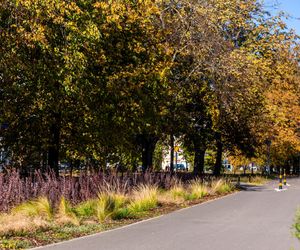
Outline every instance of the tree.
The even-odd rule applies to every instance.
[[[8,123],[9,127],[4,135],[6,145],[14,152],[14,158],[19,159],[20,165],[25,165],[24,156],[29,157],[27,164],[41,160],[45,162],[58,173],[58,163],[62,142],[65,146],[71,144],[77,134],[71,139],[68,134],[70,130],[81,126],[80,121],[75,119],[84,117],[84,106],[81,91],[87,87],[83,77],[86,65],[86,59],[85,50],[88,46],[99,38],[99,34],[93,25],[86,18],[88,14],[73,2],[59,1],[38,1],[24,0],[15,2],[1,1],[1,8],[1,56],[1,84],[4,97],[1,102],[3,120]],[[75,139],[80,141],[82,137]]]

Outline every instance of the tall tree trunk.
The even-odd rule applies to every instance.
[[[204,167],[205,157],[206,147],[205,145],[201,145],[200,141],[196,140],[195,140],[193,144],[194,144],[194,155],[195,153],[194,162],[194,167],[193,171],[194,175],[202,175],[204,172]]]
[[[286,174],[289,175],[290,175],[291,169],[291,165],[290,161],[288,161],[286,167]]]
[[[174,171],[174,149],[175,145],[173,132],[170,136],[170,172],[173,173]]]
[[[60,138],[61,121],[61,117],[60,113],[54,113],[53,118],[53,123],[50,128],[50,145],[48,149],[48,164],[50,168],[54,171],[57,176],[59,175],[59,168],[58,164],[59,160]]]
[[[221,172],[222,165],[222,161],[223,145],[221,135],[220,133],[216,133],[216,144],[217,148],[216,161],[214,166],[214,170],[213,173],[215,176],[219,176]]]
[[[153,164],[153,156],[156,144],[158,140],[155,136],[149,135],[143,135],[142,142],[142,168],[143,172],[147,171],[147,170],[152,168]]]
[[[296,173],[296,159],[297,158],[293,157],[292,162],[292,174],[295,175]]]
[[[294,157],[293,162],[293,174],[295,175],[299,173],[300,159],[299,155],[298,157]]]

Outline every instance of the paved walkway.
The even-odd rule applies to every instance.
[[[291,185],[286,191],[277,192],[273,189],[277,187],[276,181],[271,183],[265,187],[259,188],[249,188],[245,191],[240,192],[215,201],[206,203],[182,210],[157,218],[147,221],[111,231],[106,232],[42,248],[45,250],[81,250],[85,249],[92,250],[204,250],[281,250],[300,249],[300,245],[297,240],[292,237],[291,228],[296,209],[300,204],[300,179],[294,179],[289,181]]]

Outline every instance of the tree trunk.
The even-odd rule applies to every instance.
[[[60,138],[60,131],[61,115],[58,113],[54,113],[54,116],[53,123],[50,128],[50,145],[48,149],[48,164],[50,168],[54,171],[57,176],[59,175],[59,168],[58,164],[59,160]]]
[[[294,157],[292,161],[292,174],[295,175],[296,173],[296,158]]]
[[[173,173],[174,171],[174,146],[175,148],[174,136],[172,133],[170,136],[170,172]]]
[[[223,145],[221,135],[220,133],[216,133],[216,144],[217,148],[216,161],[214,166],[214,170],[213,173],[215,176],[219,176],[221,172],[222,164],[222,159]]]
[[[143,135],[142,142],[142,168],[143,172],[147,171],[147,170],[152,168],[153,164],[153,156],[156,144],[158,140],[155,136],[148,135]]]
[[[291,166],[289,161],[286,167],[286,175],[290,175],[291,170]]]
[[[70,165],[69,173],[70,177],[73,177],[73,171],[75,163],[73,161]],[[66,169],[65,172],[66,174]]]
[[[300,158],[298,157],[294,157],[293,160],[293,175],[297,175],[299,171]]]
[[[205,156],[206,148],[204,145],[200,145],[200,141],[196,140],[194,142],[194,151],[195,155],[194,160],[194,167],[193,171],[194,175],[202,175],[204,172],[204,168]]]

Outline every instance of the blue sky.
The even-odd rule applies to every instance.
[[[268,5],[272,4],[272,3],[276,5],[276,10],[274,10],[275,13],[280,11],[284,11],[288,13],[292,16],[289,20],[286,21],[289,27],[295,29],[299,36],[300,34],[300,0],[265,0],[265,4]]]

